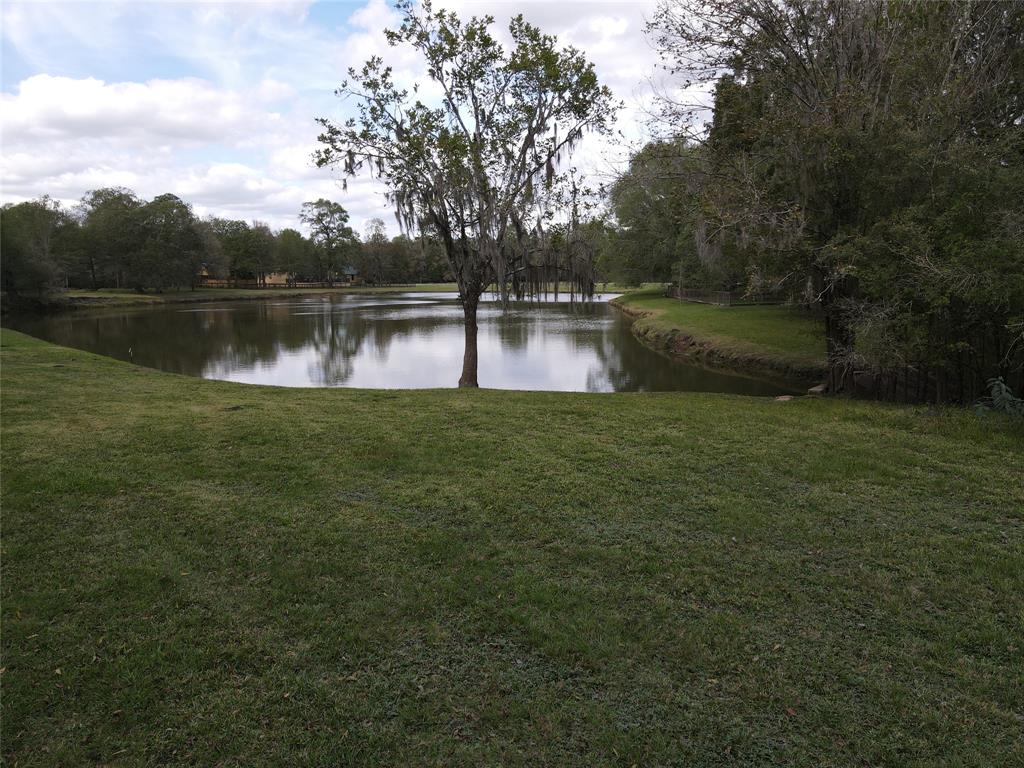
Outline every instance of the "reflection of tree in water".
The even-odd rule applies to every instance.
[[[302,349],[308,342],[302,325],[291,322],[294,307],[286,306],[261,303],[250,311],[223,313],[228,316],[222,323],[215,315],[211,328],[219,328],[219,332],[207,335],[210,355],[216,357],[214,364],[226,373],[234,370],[252,368],[258,365],[271,365],[276,363],[282,351],[294,351]]]
[[[36,326],[25,330],[59,344],[79,348],[163,370],[196,376],[202,375],[207,368],[229,358],[241,364],[250,364],[258,360],[276,357],[276,350],[251,322],[239,322],[235,312],[224,308],[209,309],[198,312],[162,308],[158,310],[120,311],[115,313],[75,314],[41,319]]]
[[[309,341],[305,324],[295,322],[295,305],[261,303],[243,310],[208,314],[205,329],[193,337],[201,346],[203,365],[201,373],[208,376],[223,377],[234,371],[252,369],[258,366],[271,366],[277,362],[282,352],[293,352],[303,349]]]
[[[614,391],[635,391],[640,388],[635,384],[630,366],[625,359],[631,356],[630,343],[622,343],[620,323],[612,323],[602,334],[594,334],[595,340],[593,348],[599,362],[590,368],[586,375],[586,387],[589,392]]]
[[[524,301],[512,303],[507,311],[489,305],[486,315],[482,309],[480,317],[482,325],[493,320],[503,349],[520,351],[526,349],[543,337],[558,334],[567,338],[574,351],[592,349],[596,342],[591,338],[593,334],[590,328],[584,327],[587,319],[600,317],[604,308],[591,303],[579,302],[571,304],[567,302],[549,303]]]
[[[416,306],[385,300],[374,303],[362,301],[281,301],[240,302],[231,305],[107,311],[28,318],[11,317],[4,321],[12,327],[54,342],[177,373],[225,379],[240,371],[283,364],[280,357],[291,354],[305,367],[303,379],[317,386],[340,386],[352,381],[359,355],[368,351],[382,362],[387,360],[397,339],[405,337],[431,345],[451,343],[455,333],[461,345],[461,311],[454,300]],[[512,306],[506,315],[498,305],[484,304],[480,319],[486,337],[526,365],[538,366],[539,381],[558,367],[585,365],[596,360],[586,372],[585,385],[588,391],[683,390],[718,391],[752,394],[778,394],[786,391],[758,380],[722,374],[674,362],[646,348],[631,335],[629,322],[604,304],[587,305],[529,303]]]
[[[587,390],[593,391],[703,391],[753,395],[778,395],[790,391],[765,381],[709,370],[696,365],[689,365],[672,360],[646,347],[632,335],[630,319],[622,318],[608,325],[594,349],[600,362],[587,372]]]
[[[503,334],[502,339],[508,346],[523,349],[543,342],[544,337],[550,338],[554,335],[571,350],[553,365],[579,365],[581,360],[600,355],[604,348],[609,308],[605,305],[589,302],[560,302],[556,304],[538,304],[524,306],[516,317],[515,332]],[[602,380],[599,368],[587,372],[587,391],[607,391],[607,382]]]
[[[436,329],[462,322],[461,314],[416,313],[394,312],[394,306],[370,306],[342,312],[328,310],[322,315],[307,317],[306,336],[315,353],[315,359],[310,362],[307,369],[310,381],[321,386],[341,386],[351,378],[354,372],[355,359],[365,344],[369,344],[374,350],[378,359],[383,362],[387,359],[389,349],[395,339],[418,334],[432,335]]]
[[[534,321],[536,317],[530,314],[528,309],[517,306],[506,311],[485,305],[478,312],[478,320],[481,326],[491,326],[496,333],[502,347],[508,350],[525,350],[536,332]]]
[[[10,326],[61,345],[83,349],[162,370],[194,376],[225,378],[234,372],[275,365],[283,353],[310,350],[315,358],[308,368],[310,383],[337,387],[352,378],[354,361],[364,344],[371,342],[383,359],[396,336],[418,333],[428,334],[438,327],[461,323],[461,313],[442,312],[406,313],[387,305],[356,305],[323,301],[287,302],[259,301],[220,306],[160,308],[13,318]]]
[[[369,326],[357,312],[341,314],[328,310],[324,313],[303,319],[308,321],[307,338],[314,352],[314,356],[307,366],[310,381],[321,386],[341,386],[352,376],[354,359],[370,330]]]
[[[689,388],[681,385],[679,366],[644,346],[632,334],[629,319],[613,317],[600,332],[590,335],[598,363],[588,370],[586,378],[588,391],[667,391]],[[613,309],[607,308],[606,312],[617,312]]]

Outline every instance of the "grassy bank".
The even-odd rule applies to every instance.
[[[828,399],[769,400],[701,394],[603,395],[462,391],[285,390],[197,380],[135,367],[2,332],[3,643],[2,748],[10,765],[899,765],[1003,766],[1024,761],[1021,725],[1024,677],[1024,430],[961,411],[934,411]]]
[[[677,356],[697,359],[712,365],[730,367],[766,375],[816,384],[825,375],[825,345],[822,324],[806,313],[783,306],[736,306],[726,307],[681,301],[665,297],[659,292],[639,292],[624,296],[613,303],[638,319],[634,326],[634,333],[649,344]]]

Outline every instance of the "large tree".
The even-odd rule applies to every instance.
[[[298,231],[289,227],[277,233],[275,248],[275,264],[278,269],[298,278],[310,279],[314,276],[315,268],[313,261],[313,244]]]
[[[670,281],[683,275],[688,288],[734,289],[735,274],[719,263],[712,264],[700,259],[695,240],[700,201],[702,153],[699,147],[682,140],[651,141],[632,156],[628,167],[611,185],[608,196],[617,226],[602,256],[602,270],[617,282],[636,284],[646,281]]]
[[[253,221],[247,232],[246,257],[245,267],[255,278],[260,286],[265,285],[267,274],[275,270],[276,242],[274,234],[266,223],[258,221]]]
[[[40,297],[53,288],[60,287],[64,270],[60,253],[59,241],[61,231],[72,225],[66,212],[58,202],[45,196],[40,199],[2,207],[0,213],[0,288],[13,297],[33,293]]]
[[[324,118],[318,164],[338,166],[348,175],[369,172],[386,182],[401,223],[407,230],[426,229],[440,237],[460,291],[465,323],[465,350],[459,386],[478,387],[477,310],[480,296],[488,284],[495,283],[505,298],[519,284],[536,285],[530,249],[525,243],[533,226],[528,217],[537,187],[554,182],[560,158],[569,153],[588,130],[606,130],[615,108],[610,91],[599,84],[592,65],[576,48],[562,46],[517,15],[508,26],[512,44],[508,50],[491,34],[492,16],[461,21],[454,13],[433,9],[429,0],[418,7],[410,0],[396,3],[404,18],[400,29],[386,32],[391,45],[410,45],[422,58],[438,99],[425,101],[394,83],[391,70],[379,56],[371,59],[337,90],[339,95],[356,99],[358,116],[340,125]],[[593,291],[593,275],[570,264],[544,273],[573,280],[584,293]]]
[[[322,198],[315,201],[303,203],[299,219],[310,229],[310,239],[314,245],[314,259],[318,280],[331,282],[338,277],[338,273],[355,254],[358,246],[358,237],[349,223],[349,214],[343,206],[335,202]]]
[[[228,271],[232,277],[256,281],[262,285],[267,273],[273,270],[276,266],[277,243],[273,234],[265,223],[254,221],[250,224],[241,220],[230,220],[211,217],[206,222],[215,234],[221,248]]]
[[[732,246],[749,258],[749,274],[786,282],[824,311],[831,388],[852,389],[873,378],[889,393],[969,400],[990,375],[1020,375],[1024,348],[1019,319],[1024,313],[1024,261],[1020,257],[1024,191],[1024,5],[985,0],[939,3],[907,0],[664,0],[653,22],[655,40],[671,67],[714,88],[714,115],[708,135],[700,211],[707,250]],[[667,113],[683,129],[687,106],[671,104]]]
[[[79,207],[82,232],[82,264],[91,288],[97,288],[103,285],[121,285],[131,257],[141,248],[141,237],[140,220],[137,214],[144,203],[131,190],[121,187],[93,189],[82,198]]]
[[[169,193],[158,196],[138,209],[136,214],[141,235],[141,246],[129,259],[125,276],[130,286],[141,292],[149,290],[161,291],[170,287],[192,287],[201,266],[206,259],[209,242],[204,236],[190,206],[175,195]]]
[[[215,235],[219,243],[223,256],[226,261],[228,274],[233,277],[240,277],[248,274],[248,250],[250,243],[249,225],[245,221],[226,219],[215,217],[207,217],[206,223]]]
[[[390,260],[391,250],[384,222],[379,218],[372,218],[367,223],[361,254],[359,267],[364,278],[375,284],[381,284],[394,278],[391,268]]]

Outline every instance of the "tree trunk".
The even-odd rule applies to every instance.
[[[854,336],[847,314],[847,308],[843,306],[842,299],[852,296],[852,287],[849,280],[841,279],[832,282],[822,293],[821,301],[824,313],[828,378],[827,386],[830,393],[835,394],[854,391],[854,373],[851,358]]]
[[[847,324],[846,320],[833,304],[825,310],[826,341],[828,376],[828,392],[835,394],[853,390],[853,373],[849,356],[852,343],[852,334]]]
[[[477,311],[479,296],[471,295],[465,295],[462,300],[464,315],[465,344],[462,375],[459,380],[459,387],[478,387],[477,371],[478,373],[477,324]]]

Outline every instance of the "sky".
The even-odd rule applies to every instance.
[[[89,190],[109,186],[127,186],[146,200],[170,191],[192,205],[197,214],[268,222],[273,228],[300,227],[298,216],[302,202],[325,197],[346,206],[359,232],[371,217],[383,218],[393,236],[398,230],[381,185],[362,176],[343,189],[338,172],[315,168],[310,156],[317,147],[317,116],[343,120],[353,108],[333,94],[348,69],[379,53],[393,67],[400,83],[427,82],[425,71],[413,52],[389,47],[381,32],[399,21],[388,0],[349,0],[333,2],[9,2],[0,4],[0,201],[17,202],[45,194],[72,206]],[[613,137],[588,137],[571,160],[596,184],[607,179],[641,143],[655,90],[664,87],[656,53],[645,36],[644,25],[655,9],[656,0],[515,0],[434,0],[466,16],[492,14],[502,30],[515,12],[587,53],[600,78],[624,104]]]

